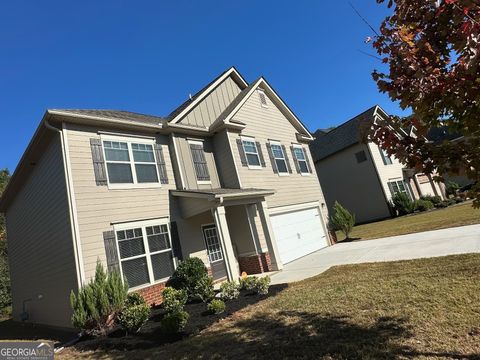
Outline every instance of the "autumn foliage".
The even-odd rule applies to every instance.
[[[412,109],[413,115],[407,118],[393,117],[374,125],[371,134],[373,140],[411,168],[430,174],[437,170],[439,174],[465,172],[469,178],[478,183],[480,164],[480,71],[479,63],[480,49],[480,2],[476,0],[390,0],[387,5],[394,11],[382,23],[379,31],[373,42],[373,46],[382,59],[385,68],[380,71],[375,70],[372,75],[380,91],[388,94],[393,101],[398,101],[402,109]],[[443,128],[450,139],[438,143],[427,142],[425,137],[432,128]],[[480,206],[480,186],[472,189],[472,194],[476,199],[475,205]],[[402,129],[410,129],[412,125],[417,129],[414,135],[402,133]],[[461,140],[452,142],[453,137]],[[378,4],[386,0],[377,0]]]

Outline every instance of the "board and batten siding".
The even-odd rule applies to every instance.
[[[210,183],[204,183],[206,182],[199,183],[197,180],[194,164],[189,142],[187,137],[178,135],[174,138],[176,142],[176,148],[178,152],[179,160],[183,175],[184,175],[185,187],[190,190],[200,190],[205,189],[220,188],[220,181],[217,172],[213,148],[210,138],[200,139],[203,143],[204,149],[204,154],[210,177]]]
[[[6,221],[8,233],[8,247],[13,303],[13,319],[20,322],[24,300],[29,317],[28,321],[63,327],[71,327],[71,311],[69,301],[70,291],[78,289],[77,274],[76,270],[65,175],[60,137],[56,132],[49,135],[50,141],[25,183],[17,194],[6,212]]]
[[[169,137],[157,135],[156,142],[162,145],[169,183],[160,187],[114,190],[109,189],[108,186],[96,186],[90,144],[90,138],[99,138],[98,131],[100,130],[77,125],[68,124],[66,131],[69,145],[71,166],[74,192],[76,200],[78,221],[86,281],[94,275],[97,259],[106,264],[106,257],[102,232],[112,230],[112,223],[125,222],[166,217],[170,215],[169,189],[176,189],[169,148]]]
[[[365,222],[385,218],[390,216],[390,212],[384,195],[382,190],[382,186],[373,162],[368,151],[367,145],[358,143],[328,157],[316,162],[317,173],[323,190],[329,211],[333,211],[334,202],[337,201],[343,206],[355,215],[357,223]],[[358,163],[355,154],[362,151],[366,152],[365,153],[367,160]]]
[[[228,77],[220,84],[196,106],[188,113],[184,116],[180,122],[183,124],[202,127],[209,127],[235,98],[241,91],[240,87],[238,85],[231,77]]]
[[[274,189],[276,193],[266,198],[269,208],[298,204],[317,201],[324,204],[324,199],[315,170],[311,174],[303,175],[297,174],[290,148],[293,143],[297,143],[296,134],[298,132],[292,124],[272,101],[268,96],[268,108],[262,107],[258,93],[254,91],[233,118],[246,124],[246,128],[242,131],[242,135],[254,137],[256,141],[260,143],[265,161],[267,166],[260,169],[251,169],[242,165],[236,142],[239,137],[239,134],[230,134],[230,141],[241,182],[243,188],[251,188]],[[280,176],[274,173],[267,151],[266,144],[270,140],[276,140],[285,146],[293,173],[286,176]],[[302,144],[309,159],[310,165],[314,167],[308,144]],[[321,211],[326,221],[326,211]]]

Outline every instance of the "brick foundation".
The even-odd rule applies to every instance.
[[[154,285],[134,291],[141,295],[149,305],[153,305],[152,306],[161,304],[163,300],[162,301],[162,296],[161,294],[166,285],[166,283],[159,283]]]
[[[271,271],[271,264],[270,257],[268,252],[264,253],[245,257],[239,257],[238,260],[241,272],[245,272],[248,274],[256,274]]]

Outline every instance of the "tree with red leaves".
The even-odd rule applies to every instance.
[[[413,115],[406,118],[394,117],[375,123],[370,133],[371,138],[391,155],[395,155],[399,160],[409,167],[425,173],[456,174],[463,169],[468,177],[476,183],[471,192],[476,207],[480,207],[480,36],[480,0],[388,0],[388,7],[393,9],[393,14],[385,18],[381,25],[379,34],[374,38],[373,46],[388,68],[388,72],[374,71],[372,75],[380,91],[388,94],[393,101],[398,101],[402,109],[412,109]],[[458,137],[458,141],[445,141],[438,143],[427,141],[426,137],[431,129],[442,128],[452,137]],[[417,129],[414,136],[406,134],[401,130],[413,126]],[[378,4],[386,0],[377,0]]]

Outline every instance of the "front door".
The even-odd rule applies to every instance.
[[[217,230],[215,225],[207,225],[202,228],[208,256],[211,265],[212,275],[214,280],[219,280],[227,277],[227,273],[225,263],[224,256],[220,242],[218,236]]]

